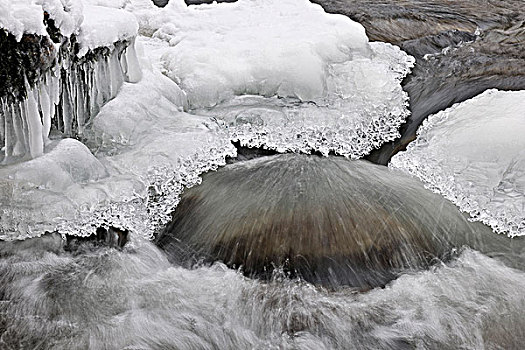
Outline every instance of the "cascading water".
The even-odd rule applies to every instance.
[[[427,267],[434,261],[446,259],[453,251],[466,245],[486,253],[504,255],[512,262],[514,254],[524,248],[523,241],[515,242],[493,234],[489,228],[471,223],[447,200],[426,190],[419,182],[383,167],[360,161],[351,161],[343,158],[297,155],[277,155],[233,164],[203,176],[203,184],[185,192],[173,216],[173,220],[157,238],[157,244],[168,253],[168,259],[184,266],[201,261],[222,261],[233,268],[240,268],[249,276],[271,276],[274,268],[283,268],[292,275],[299,276],[308,281],[331,287],[346,285],[362,288],[382,286],[403,272],[414,271]]]
[[[525,270],[523,159],[523,92],[490,91],[430,117],[406,151],[392,159],[390,169],[353,158],[367,157],[382,164],[414,137],[415,127],[428,115],[490,87],[523,88],[521,40],[523,32],[519,0],[482,4],[470,1],[320,1],[324,7],[350,16],[332,15],[306,0],[241,0],[231,3],[188,6],[181,0],[162,1],[140,0],[8,0],[0,2],[0,57],[10,65],[0,68],[0,77],[10,76],[9,85],[0,80],[2,155],[0,181],[0,349],[522,349],[524,344]]]

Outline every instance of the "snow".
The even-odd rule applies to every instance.
[[[23,34],[34,34],[46,36],[47,34],[43,21],[43,17],[44,11],[48,12],[51,18],[55,20],[56,25],[59,27],[63,35],[69,36],[77,31],[83,19],[82,10],[82,2],[74,0],[3,0],[0,4],[0,26],[15,36],[17,40],[20,40]]]
[[[3,0],[0,4],[0,27],[3,28],[14,35],[19,41],[24,33],[28,33],[40,35],[46,35],[46,31],[43,22],[43,13],[42,8],[30,0]]]
[[[181,1],[172,1],[163,9],[149,7],[140,2],[129,7],[138,17],[141,24],[152,37],[167,43],[163,53],[155,52],[166,75],[178,84],[187,95],[192,113],[210,115],[222,120],[229,129],[232,138],[247,146],[270,148],[280,151],[336,153],[358,159],[383,143],[398,137],[398,128],[408,115],[407,98],[399,83],[413,66],[414,59],[393,45],[381,43],[369,43],[363,27],[347,17],[325,13],[321,7],[304,0],[270,0],[256,1],[241,0],[237,2],[186,7]],[[241,96],[264,97],[263,108],[246,106],[247,99]],[[256,115],[257,122],[252,123],[246,114]],[[234,121],[242,118],[242,127]]]
[[[81,25],[78,38],[80,45],[79,57],[85,55],[88,51],[97,47],[112,47],[114,43],[125,40],[129,40],[137,36],[138,30],[138,24],[134,16],[130,13],[124,10],[99,6],[84,6],[84,20]]]
[[[79,28],[84,19],[83,12],[83,2],[80,0],[35,0],[34,3],[41,5],[42,9],[48,13],[50,17],[55,21],[55,26],[60,29],[60,31],[64,36],[68,37],[73,34],[78,32],[78,28]],[[20,0],[12,0],[16,2]]]
[[[48,36],[43,20],[44,10],[54,20],[62,35],[67,37],[77,33],[81,49],[79,56],[83,56],[88,50],[103,46],[111,47],[116,41],[129,40],[137,36],[138,24],[134,16],[127,11],[121,9],[128,1],[89,0],[3,0],[0,4],[0,27],[15,36],[19,42],[23,34],[32,34]]]
[[[429,117],[420,128],[417,139],[409,145],[406,152],[400,153],[393,158],[390,164],[391,168],[398,169],[413,175],[425,182],[428,188],[443,195],[452,201],[463,211],[469,213],[473,220],[484,222],[500,233],[506,233],[511,236],[525,235],[525,91],[508,92],[493,90],[489,90],[473,98]]]
[[[313,100],[324,97],[325,92],[327,64],[347,62],[352,56],[369,57],[370,51],[364,27],[346,17],[338,15],[326,15],[320,6],[304,1],[282,1],[267,0],[257,2],[249,1],[180,10],[173,11],[171,19],[156,32],[155,36],[168,41],[173,48],[166,53],[164,58],[168,75],[180,83],[182,89],[188,93],[192,105],[200,107],[213,105],[236,95],[253,94],[267,96],[297,97],[302,100]]]

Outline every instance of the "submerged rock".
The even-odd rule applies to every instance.
[[[419,182],[383,167],[364,161],[353,161],[343,158],[286,154],[261,158],[229,165],[215,172],[204,175],[202,185],[187,190],[173,216],[173,220],[157,238],[157,244],[167,252],[170,261],[190,266],[202,259],[206,262],[221,260],[229,266],[242,269],[246,275],[269,278],[276,267],[281,267],[292,276],[299,276],[310,282],[327,286],[348,285],[364,289],[384,285],[402,272],[428,267],[436,259],[447,259],[455,248],[467,244],[486,251],[501,251],[508,242],[494,234],[486,226],[469,223],[453,205],[441,197],[425,190]]]

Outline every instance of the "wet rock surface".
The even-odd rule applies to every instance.
[[[486,227],[468,222],[450,202],[424,189],[420,183],[403,175],[365,161],[351,161],[344,158],[297,155],[288,154],[261,158],[229,165],[215,172],[204,175],[202,184],[186,191],[173,215],[173,221],[158,236],[156,242],[167,254],[172,262],[186,266],[219,260],[234,268],[241,268],[246,276],[270,278],[275,268],[281,268],[292,277],[299,276],[310,282],[331,287],[348,285],[362,289],[382,286],[402,273],[427,267],[438,259],[446,259],[453,254],[453,249],[468,245],[489,252],[509,250],[509,240],[495,235]]]
[[[11,101],[17,101],[23,99],[26,95],[26,80],[29,85],[33,85],[37,82],[41,75],[54,65],[57,55],[57,51],[48,37],[29,34],[24,34],[18,43],[14,35],[6,32],[0,28],[0,98],[5,98]]]

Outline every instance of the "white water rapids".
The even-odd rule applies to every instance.
[[[406,151],[397,155],[389,168],[364,165],[354,184],[334,170],[332,179],[309,177],[309,190],[323,196],[308,198],[310,205],[316,207],[315,198],[323,198],[319,211],[337,211],[336,203],[352,214],[354,204],[373,219],[382,215],[378,227],[402,217],[408,225],[400,227],[400,234],[413,223],[424,225],[429,237],[441,231],[433,226],[446,222],[446,234],[454,238],[456,222],[470,229],[454,244],[416,268],[399,271],[379,287],[365,290],[342,286],[330,289],[288,276],[278,265],[269,279],[249,278],[219,261],[180,266],[151,240],[169,224],[185,189],[201,184],[201,174],[216,170],[237,154],[234,144],[277,153],[315,153],[325,157],[361,158],[399,135],[399,127],[409,115],[408,97],[400,84],[417,62],[396,45],[369,41],[363,26],[345,16],[325,13],[321,7],[304,0],[240,0],[234,3],[188,6],[181,0],[173,0],[164,8],[156,8],[150,0],[84,0],[87,10],[68,0],[46,0],[24,7],[25,0],[10,0],[0,6],[0,26],[18,38],[24,33],[46,35],[41,23],[42,9],[60,9],[55,15],[68,35],[79,29],[84,53],[92,44],[112,47],[103,62],[88,62],[74,72],[86,80],[49,70],[21,103],[2,100],[0,137],[3,163],[0,170],[0,349],[159,349],[522,349],[525,343],[525,247],[524,187],[525,105],[522,92],[491,91],[432,116]],[[298,163],[296,173],[283,171],[279,180],[254,178],[267,186],[257,197],[243,191],[240,177],[220,188],[201,187],[208,194],[199,200],[219,206],[221,226],[243,221],[235,210],[249,202],[251,220],[272,227],[300,215],[283,211],[272,217],[256,212],[259,197],[279,204],[286,190],[272,185],[295,184],[305,164]],[[74,241],[104,229],[130,233],[125,247],[111,247],[99,241]],[[492,235],[511,250],[486,249],[470,242]],[[207,225],[199,233],[215,232],[214,220],[201,220]],[[126,50],[117,51],[111,42],[125,38]],[[373,181],[382,181],[378,195],[368,189]],[[59,98],[71,101],[56,114]],[[411,207],[399,205],[410,191]],[[360,193],[349,207],[350,194]],[[246,197],[228,204],[233,195]],[[308,240],[307,229],[298,236]],[[236,167],[251,167],[256,161]],[[62,123],[64,134],[55,128]]]

